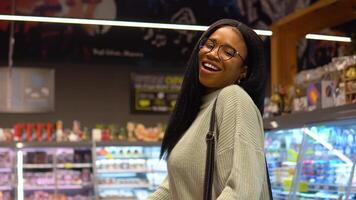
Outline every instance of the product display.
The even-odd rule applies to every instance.
[[[160,148],[152,146],[142,147],[138,146],[120,147],[108,146],[110,147],[98,147],[96,151],[96,161],[97,175],[96,179],[99,190],[99,195],[100,199],[145,199],[163,180],[166,175],[166,170],[165,163],[158,159]]]
[[[92,141],[92,143],[62,143],[57,143],[53,142],[49,143],[29,143],[23,142],[23,147],[15,149],[16,143],[12,147],[4,148],[0,148],[0,200],[17,200],[15,193],[23,192],[23,200],[83,200],[106,199],[145,199],[162,182],[166,175],[166,164],[158,159],[160,150],[160,144],[156,143],[140,143],[144,146],[140,146],[136,141],[135,147],[128,143],[111,142],[109,147],[105,142],[99,143]],[[14,162],[20,162],[16,155],[22,155],[22,167],[16,170]],[[19,173],[23,176],[22,187],[18,187],[21,182],[16,182],[16,177]]]
[[[12,200],[14,199],[15,179],[14,158],[15,160],[14,153],[11,149],[5,148],[1,148],[0,146],[0,200]]]
[[[164,128],[165,128],[163,124],[159,124],[153,127],[147,127],[141,123],[127,122],[126,127],[119,128],[115,125],[111,124],[111,125],[98,124],[95,129],[92,130],[92,136],[95,141],[128,141],[130,142],[137,141],[154,142],[159,141],[163,138],[164,132]]]
[[[75,200],[88,199],[94,199],[94,192],[92,178],[92,169],[91,148],[77,147],[76,146],[63,148],[59,147],[52,147],[24,148],[21,150],[23,153],[23,181],[24,197],[26,200],[31,199],[45,199],[43,200],[51,199],[55,200],[60,199],[66,200],[71,199]]]
[[[295,85],[289,88],[285,88],[285,86],[278,85],[274,86],[271,97],[265,99],[265,108],[264,117],[269,117],[281,115],[287,113],[305,111],[311,111],[317,109],[339,106],[356,103],[356,55],[349,56],[333,58],[329,64],[314,69],[301,71],[295,77]]]
[[[41,192],[35,192],[26,199],[29,200],[95,200],[92,198],[81,195],[75,195],[57,194],[53,194],[45,192],[39,191]]]
[[[106,124],[97,124],[95,129],[90,132],[87,127],[81,128],[81,123],[76,120],[73,121],[73,125],[71,129],[64,129],[62,120],[58,120],[56,124],[50,123],[19,123],[15,124],[13,129],[6,129],[0,128],[0,141],[36,142],[45,142],[49,143],[54,142],[78,142],[91,140],[91,136],[96,141],[119,141],[123,142],[127,141],[132,142],[136,141],[155,142],[159,141],[163,138],[165,125],[159,122],[156,126],[151,126],[149,127],[141,123],[127,122],[126,127],[119,127],[114,124],[104,125]]]
[[[295,190],[297,199],[318,199],[322,200],[331,199],[338,199],[344,197],[350,188],[350,198],[356,198],[356,173],[351,174],[352,166],[356,158],[356,134],[355,119],[336,122],[325,123],[322,125],[312,125],[300,128],[271,131],[266,133],[266,151],[273,191],[275,199],[286,199],[291,192]],[[349,181],[353,178],[352,182]]]

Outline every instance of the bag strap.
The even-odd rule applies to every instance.
[[[213,176],[214,169],[215,165],[215,137],[219,138],[218,137],[218,134],[215,134],[216,116],[215,111],[216,109],[217,97],[214,102],[211,115],[210,120],[209,130],[206,136],[207,149],[206,156],[205,172],[204,183],[203,200],[211,200],[212,196]],[[270,180],[268,167],[266,158],[265,156],[266,171],[268,187],[270,200],[273,200],[271,185]]]
[[[215,120],[216,122],[215,110],[217,99],[217,97],[214,102],[210,120],[209,132],[206,136],[207,149],[206,156],[205,172],[204,185],[204,189],[203,200],[211,200],[212,196],[213,177],[214,167],[215,161],[214,163],[215,155],[215,132],[214,134],[215,128]]]

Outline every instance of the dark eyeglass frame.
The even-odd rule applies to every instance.
[[[229,60],[237,55],[242,60],[243,64],[245,64],[245,60],[238,51],[231,47],[227,45],[219,45],[218,50],[218,56],[221,60],[225,61]],[[200,51],[203,47],[205,47],[209,50],[204,52],[206,54],[212,52],[216,47],[217,46],[216,41],[209,39],[204,39],[200,41],[199,47]],[[220,49],[223,47],[227,47],[233,50],[234,51],[233,55],[226,59],[221,58],[220,53]],[[213,47],[212,48],[205,46],[208,41],[212,43],[213,45]]]

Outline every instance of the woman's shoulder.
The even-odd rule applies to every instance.
[[[241,87],[233,84],[233,85],[226,86],[226,87],[222,89],[218,97],[229,102],[231,101],[233,102],[250,103],[254,104],[253,101],[247,92]]]

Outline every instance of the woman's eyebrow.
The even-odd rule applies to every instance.
[[[209,38],[209,40],[213,41],[216,45],[220,45],[227,46],[230,48],[234,49],[236,52],[237,50],[238,49],[234,47],[229,44],[225,43],[223,44],[219,43],[219,41],[217,39],[213,38]]]

